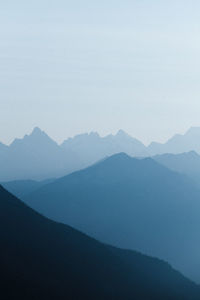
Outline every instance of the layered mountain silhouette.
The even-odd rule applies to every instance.
[[[192,179],[200,186],[200,155],[198,154],[194,151],[190,151],[190,152],[178,154],[170,154],[170,153],[159,155],[154,156],[153,159],[162,164],[168,168],[174,171],[176,171],[186,175]]]
[[[60,177],[75,171],[86,167],[106,157],[122,151],[126,152],[131,155],[143,156],[147,156],[148,154],[144,145],[121,130],[115,135],[109,135],[102,138],[97,133],[83,134],[67,140],[61,145],[59,145],[54,141],[43,131],[36,127],[30,135],[26,135],[21,139],[16,139],[10,146],[6,146],[0,143],[0,163],[1,167],[0,172],[0,182],[6,181],[27,180],[43,180],[56,177]]]
[[[0,183],[5,189],[14,195],[19,198],[21,198],[35,191],[41,187],[45,185],[54,181],[54,179],[49,179],[47,180],[42,181],[26,180],[21,180],[5,182]]]
[[[42,180],[61,177],[72,172],[85,168],[105,158],[115,154],[123,152],[134,157],[146,157],[166,153],[174,153],[174,154],[192,151],[200,152],[200,127],[192,128],[183,135],[176,135],[164,144],[156,143],[152,143],[147,147],[138,140],[132,137],[120,129],[116,135],[111,134],[104,137],[99,136],[99,134],[94,132],[78,135],[65,141],[60,145],[51,139],[47,134],[37,127],[36,127],[30,135],[26,135],[21,139],[16,139],[9,147],[0,143],[0,182],[22,180]]]
[[[158,154],[171,153],[176,154],[186,152],[195,151],[200,154],[200,127],[191,127],[185,134],[181,135],[182,134],[177,134],[170,139],[165,143],[163,144],[154,142],[149,145],[148,150],[150,154],[154,155]]]
[[[0,153],[2,156],[7,149],[9,147],[7,146],[0,142]]]
[[[44,132],[39,129],[40,128],[35,128],[31,134],[26,136],[22,139],[17,139],[8,147],[1,153],[0,158],[0,163],[1,167],[0,174],[0,181],[27,180],[40,180],[48,178],[60,176],[71,172],[79,168],[80,163],[78,162],[78,158],[70,151],[65,151]]]
[[[1,248],[0,263],[1,271],[0,275],[1,285],[0,295],[2,299],[70,299],[122,299],[183,300],[197,300],[200,296],[200,288],[173,269],[166,263],[154,258],[148,257],[133,251],[121,250],[101,243],[65,225],[53,222],[35,212],[0,186],[0,232]]]
[[[199,217],[200,205],[200,192],[187,177],[170,170],[150,158],[140,159],[132,158],[125,154],[121,153],[104,160],[84,170],[73,173],[41,188],[23,199],[29,205],[44,215],[52,219],[72,226],[102,241],[116,246],[138,250],[150,255],[164,259],[188,276],[198,281],[200,277],[199,265],[200,261],[200,242],[199,233],[200,221]]]
[[[146,147],[142,143],[136,139],[132,137],[122,130],[119,130],[116,135],[109,135],[104,137],[100,137],[98,133],[82,134],[69,139],[64,142],[61,146],[65,149],[73,151],[79,158],[83,162],[85,166],[88,166],[106,157],[106,156],[110,156],[117,153],[124,152],[131,156],[147,156],[148,154]]]

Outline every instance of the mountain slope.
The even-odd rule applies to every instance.
[[[132,251],[122,250],[109,246],[104,245],[67,226],[49,220],[41,216],[26,206],[0,186],[0,231],[1,247],[0,264],[1,270],[0,275],[1,285],[0,294],[3,299],[81,299],[146,299],[187,300],[199,299],[200,289],[194,284],[175,271],[167,264],[159,260],[148,257]]]
[[[93,132],[89,134],[84,134],[76,136],[67,140],[62,143],[61,147],[68,150],[69,149],[75,153],[84,164],[85,167],[90,165],[106,157],[117,153],[124,152],[131,156],[144,156],[148,155],[146,148],[141,142],[136,139],[132,137],[122,130],[119,130],[116,135],[108,135],[104,137],[100,137],[98,133]]]
[[[0,142],[0,153],[2,156],[7,149],[9,147],[7,146]]]
[[[159,154],[170,153],[176,154],[186,152],[193,151],[197,151],[195,152],[200,153],[200,141],[199,143],[200,137],[200,127],[191,127],[185,134],[181,135],[182,134],[177,134],[170,139],[165,143],[163,144],[154,142],[149,145],[148,150],[151,155],[155,155]]]
[[[147,147],[138,140],[132,137],[120,129],[116,135],[111,134],[104,137],[99,136],[95,131],[88,134],[82,134],[68,139],[59,145],[54,141],[43,131],[36,127],[30,135],[26,135],[21,139],[16,139],[10,146],[6,146],[0,143],[0,182],[22,180],[42,180],[50,178],[57,178],[78,170],[85,168],[109,156],[122,152],[134,157],[146,157],[150,155],[154,155],[166,153],[179,153],[193,151],[200,153],[200,146],[199,142],[200,136],[200,128],[192,128],[183,135],[176,135],[164,144],[156,143],[152,143]]]
[[[44,132],[40,129],[37,126],[30,135],[26,135],[21,139],[15,139],[13,143],[9,146],[6,146],[0,143],[0,163],[1,167],[0,172],[0,182],[22,180],[42,180],[50,178],[55,178],[63,176],[72,172],[86,167],[110,155],[124,151],[131,155],[143,156],[148,155],[146,148],[141,142],[133,138],[121,130],[115,135],[109,135],[102,138],[96,133],[78,135],[73,138],[66,141],[61,145],[59,145],[54,141]]]
[[[177,154],[169,154],[171,153],[166,154],[158,155],[151,157],[155,160],[161,164],[174,171],[175,171],[179,172],[188,176],[192,179],[200,186],[200,155],[193,151],[190,151],[192,152]]]
[[[47,134],[39,129],[40,128],[35,128],[31,134],[26,136],[22,139],[17,139],[8,147],[6,149],[0,157],[0,163],[1,167],[0,174],[0,181],[27,180],[42,180],[47,178],[56,177],[69,173],[74,170],[79,169],[79,165],[78,158],[70,151],[65,151],[50,138],[49,138]]]
[[[196,266],[200,261],[200,242],[198,229],[200,225],[199,217],[200,205],[200,193],[186,177],[171,171],[149,158],[138,160],[130,157],[122,153],[111,157],[89,168],[69,175],[49,184],[23,199],[26,203],[46,216],[53,219],[70,225],[102,241],[121,247],[135,249],[166,260],[193,279],[200,280],[200,271]]]
[[[22,180],[5,182],[1,182],[0,184],[8,191],[14,195],[19,198],[21,198],[35,191],[41,187],[45,185],[54,181],[54,179],[50,179],[48,180],[40,181],[26,180]]]

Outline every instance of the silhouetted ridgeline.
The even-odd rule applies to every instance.
[[[25,180],[21,180],[5,182],[1,182],[1,184],[4,188],[17,197],[21,199],[23,197],[35,191],[41,187],[45,185],[54,181],[56,179],[50,179],[42,181]]]
[[[1,244],[0,267],[1,271],[0,276],[1,284],[0,295],[2,299],[78,299],[124,299],[181,300],[186,300],[200,299],[200,289],[193,283],[174,270],[167,264],[159,260],[142,255],[133,251],[121,250],[101,243],[67,226],[46,219],[26,206],[0,186],[0,234]]]
[[[26,203],[49,218],[72,226],[104,242],[125,248],[136,249],[150,255],[164,259],[189,277],[198,281],[200,277],[200,269],[196,267],[200,262],[200,241],[199,236],[200,220],[199,216],[200,206],[200,192],[189,178],[178,173],[174,172],[159,164],[151,158],[139,159],[132,158],[125,154],[121,153],[104,160],[86,169],[68,175],[42,187],[23,198]]]
[[[104,138],[102,138],[96,133],[80,135],[66,141],[60,146],[55,142],[45,133],[38,128],[35,128],[31,134],[26,136],[22,139],[17,139],[9,146],[0,145],[0,163],[1,167],[0,172],[0,181],[31,180],[42,180],[62,176],[79,169],[86,167],[107,156],[123,151],[131,155],[148,155],[144,145],[135,139],[120,130],[116,136],[111,135]]]
[[[121,130],[115,135],[109,135],[101,138],[98,133],[93,132],[89,134],[82,134],[68,139],[59,145],[54,141],[45,133],[36,127],[31,134],[26,136],[22,139],[16,139],[10,146],[6,146],[0,143],[0,182],[18,180],[41,180],[63,176],[72,172],[86,167],[104,158],[120,152],[124,152],[130,156],[139,157],[149,156],[164,153],[180,153],[194,150],[200,154],[200,128],[192,128],[184,135],[176,135],[165,144],[153,143],[147,147],[142,143]]]
[[[168,168],[172,170],[186,175],[194,181],[199,187],[200,185],[200,155],[198,154],[194,151],[190,151],[190,152],[178,154],[170,154],[170,153],[153,156],[153,159],[162,164]]]

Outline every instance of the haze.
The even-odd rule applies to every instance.
[[[1,41],[0,56],[0,141],[10,143],[15,136],[21,137],[35,126],[39,126],[59,142],[78,133],[88,131],[97,131],[103,135],[116,131],[121,128],[147,144],[152,140],[164,141],[176,132],[184,133],[189,126],[200,126],[199,115],[200,109],[199,98],[200,90],[199,79],[200,23],[199,19],[200,3],[196,1],[139,1],[103,1],[99,3],[92,1],[66,1],[62,0],[52,1],[22,1],[7,0],[0,3],[0,37]]]

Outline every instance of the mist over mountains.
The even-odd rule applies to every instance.
[[[5,148],[1,147],[1,151],[0,162],[1,165],[0,178],[1,181],[7,181],[21,179],[26,180],[24,179],[40,180],[52,177],[56,177],[70,172],[79,167],[78,158],[69,150],[65,151],[54,141],[44,132],[39,129],[40,128],[35,128],[30,135],[25,135],[23,139],[15,139],[11,145]]]
[[[5,188],[0,187],[1,225],[0,236],[3,246],[0,261],[2,272],[1,282],[6,286],[10,281],[14,282],[12,293],[26,298],[31,290],[32,299],[42,299],[48,295],[48,299],[62,298],[68,293],[70,299],[82,299],[82,294],[88,299],[131,299],[135,297],[142,300],[146,298],[154,300],[199,299],[199,288],[179,273],[199,283],[200,273],[200,240],[199,235],[200,221],[200,160],[198,138],[200,128],[192,128],[184,135],[175,136],[165,144],[151,143],[148,147],[121,130],[115,135],[100,137],[98,133],[82,134],[68,139],[59,145],[39,128],[35,128],[31,134],[16,140],[9,146],[0,143],[0,183]],[[174,270],[160,260],[169,262],[178,272]],[[26,205],[16,198],[20,198]],[[33,288],[37,284],[37,291]],[[132,251],[118,249],[131,249]]]
[[[155,160],[161,164],[172,170],[186,175],[190,178],[199,186],[200,186],[200,155],[196,153],[198,152],[192,151],[189,152],[177,154],[171,154],[169,153],[157,155],[152,157]]]
[[[103,1],[28,0],[8,1],[0,3],[0,78],[1,82],[0,115],[0,300],[200,300],[200,117],[199,85],[200,45],[199,35],[200,27],[200,1],[129,1]]]
[[[134,157],[145,157],[165,153],[174,153],[174,154],[191,151],[195,151],[200,154],[200,128],[192,128],[184,135],[176,135],[165,144],[153,143],[146,147],[143,143],[121,130],[115,135],[110,135],[103,137],[94,132],[78,135],[72,138],[67,139],[60,146],[54,141],[44,132],[40,129],[36,127],[30,135],[26,135],[21,139],[15,139],[11,145],[7,146],[0,142],[0,181],[27,180],[41,180],[63,176],[77,170],[85,168],[98,161],[114,154],[123,152]]]
[[[122,130],[119,130],[117,134],[115,135],[110,134],[110,135],[104,137],[100,137],[98,133],[94,133],[79,135],[71,139],[66,140],[61,146],[65,149],[70,149],[78,155],[82,161],[86,164],[90,164],[95,162],[107,156],[110,156],[117,153],[124,152],[131,156],[147,156],[148,152],[145,146],[138,140],[132,137]]]
[[[51,219],[67,224],[92,236],[104,242],[124,248],[135,249],[170,262],[174,267],[189,277],[196,280],[200,277],[199,269],[195,267],[200,261],[199,217],[200,205],[200,192],[192,181],[185,176],[175,172],[171,171],[150,158],[138,159],[132,158],[122,153],[110,157],[86,169],[71,174],[44,186],[22,198],[29,206]]]

